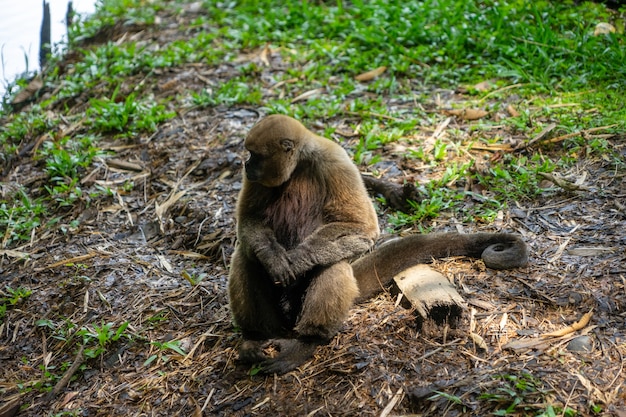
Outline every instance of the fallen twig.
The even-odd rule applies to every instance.
[[[545,139],[548,134],[557,126],[556,123],[550,123],[549,125],[545,127],[542,131],[526,143],[521,143],[515,148],[516,150],[520,149],[524,149],[541,140]]]
[[[56,262],[43,268],[37,269],[36,270],[36,271],[40,271],[46,269],[51,269],[68,264],[85,261],[86,260],[95,257],[98,253],[94,251],[87,254],[74,257]]]
[[[587,134],[593,133],[599,131],[609,129],[617,126],[617,124],[613,124],[611,125],[597,127],[583,130],[559,136],[543,141],[545,143],[555,143],[574,137],[579,136],[583,136],[583,137]]]
[[[72,364],[68,369],[50,392],[46,395],[45,400],[50,401],[54,399],[58,394],[69,382],[74,373],[78,370],[84,359],[83,352],[85,347],[81,345],[79,350],[76,355]]]

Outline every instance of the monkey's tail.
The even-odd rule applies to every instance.
[[[472,234],[442,233],[440,234],[413,235],[393,240],[382,245],[352,263],[353,271],[358,283],[360,292],[360,299],[368,298],[382,290],[391,280],[395,275],[412,266],[422,263],[430,263],[434,259],[439,259],[454,256],[466,256],[483,259],[487,267],[494,269],[510,269],[526,266],[528,262],[528,248],[518,235],[503,233],[478,233]]]

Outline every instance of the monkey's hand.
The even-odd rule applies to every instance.
[[[285,287],[292,283],[296,280],[296,275],[292,269],[287,255],[287,251],[279,244],[273,241],[273,244],[263,247],[256,251],[256,256],[272,279],[273,279],[275,284]]]

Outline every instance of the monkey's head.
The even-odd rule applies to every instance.
[[[245,174],[249,181],[258,183],[266,187],[277,187],[289,180],[300,159],[300,152],[306,139],[311,133],[299,122],[287,116],[279,115],[271,115],[258,122],[250,131],[245,140],[244,145],[249,153],[249,157],[245,164]]]

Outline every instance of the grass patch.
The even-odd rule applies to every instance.
[[[1,247],[3,248],[12,246],[15,242],[22,241],[28,241],[31,237],[32,232],[42,224],[43,217],[47,215],[47,208],[42,198],[37,199],[33,199],[23,190],[21,189],[16,191],[14,195],[7,199],[0,200],[0,231],[2,231],[2,238]]]
[[[428,0],[393,3],[383,1],[325,2],[261,0],[225,3],[205,0],[200,12],[177,29],[185,38],[158,38],[141,41],[92,43],[97,36],[120,25],[148,32],[159,25],[159,14],[185,15],[185,2],[146,2],[138,0],[103,0],[92,18],[77,21],[71,29],[69,44],[79,56],[66,67],[57,57],[44,77],[45,86],[54,94],[21,112],[9,113],[9,105],[0,111],[0,159],[7,164],[45,132],[54,132],[62,122],[85,116],[85,130],[77,137],[45,141],[38,153],[50,181],[42,189],[23,191],[16,200],[0,199],[0,218],[5,246],[28,238],[59,206],[70,207],[89,198],[79,184],[79,175],[100,152],[98,142],[104,137],[126,139],[154,132],[159,124],[175,116],[174,107],[255,106],[268,113],[284,113],[306,121],[325,121],[338,117],[360,118],[353,126],[361,134],[349,149],[358,165],[373,165],[380,161],[380,148],[389,144],[410,142],[417,129],[434,129],[445,120],[439,108],[472,106],[489,110],[493,114],[505,111],[506,103],[514,101],[520,114],[514,117],[484,119],[458,131],[449,126],[450,137],[439,137],[434,144],[411,146],[402,157],[424,163],[437,178],[422,186],[426,198],[414,206],[414,213],[393,215],[391,221],[399,227],[439,216],[443,212],[459,212],[464,219],[488,221],[511,200],[532,199],[541,193],[536,173],[568,168],[585,156],[599,155],[615,166],[624,166],[624,159],[606,139],[575,135],[588,128],[607,127],[602,133],[624,132],[626,109],[622,92],[626,87],[626,50],[623,32],[594,36],[595,25],[603,21],[623,26],[623,19],[596,3],[553,2]],[[506,153],[490,162],[487,171],[469,170],[444,182],[447,172],[470,162],[459,157],[470,153],[472,142],[497,144],[503,138],[489,134],[499,124],[513,134],[531,139],[549,123],[556,123],[555,134],[573,136],[548,148],[540,155]],[[207,87],[182,92],[179,96],[154,99],[153,76],[167,69],[192,63],[215,67],[226,64],[236,69]],[[239,58],[269,46],[280,58],[278,68],[269,68]],[[439,100],[439,89],[455,89],[465,86],[467,93],[463,102]],[[370,83],[359,83],[354,76],[384,65],[388,70]],[[485,191],[481,195],[461,189],[469,182],[478,183]],[[22,82],[11,85],[3,103],[8,103]],[[487,90],[472,87],[488,79],[494,87]],[[77,114],[74,103],[87,102]],[[270,89],[280,83],[281,95]]]

